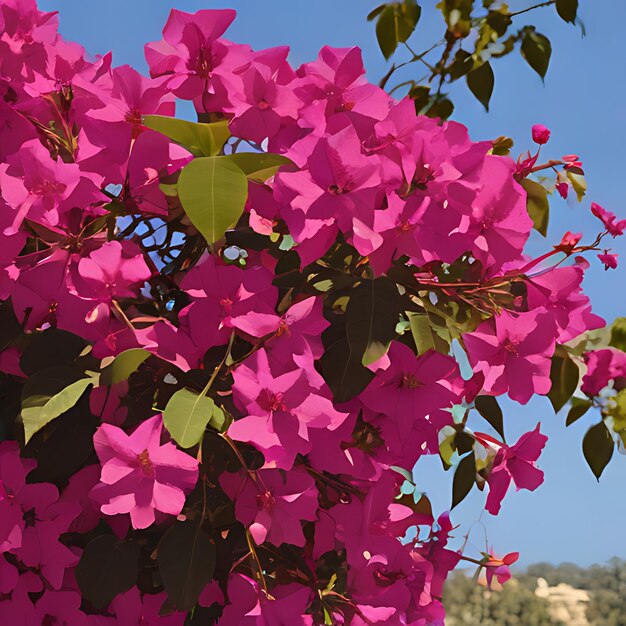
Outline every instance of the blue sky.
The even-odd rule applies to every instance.
[[[553,41],[553,56],[544,84],[516,53],[494,63],[496,84],[489,114],[461,85],[452,91],[457,108],[453,118],[467,125],[474,139],[489,139],[505,134],[515,139],[514,154],[531,147],[530,127],[539,122],[553,130],[546,154],[557,157],[574,152],[582,156],[590,191],[583,204],[573,206],[554,198],[547,242],[536,236],[530,247],[534,253],[558,242],[566,230],[583,231],[592,236],[599,226],[588,210],[590,199],[626,218],[623,186],[626,131],[624,32],[622,19],[626,6],[622,0],[581,0],[581,13],[588,35],[583,40],[579,29],[562,23],[552,7],[532,12],[531,21]],[[510,402],[505,404],[507,439],[513,441],[540,421],[550,440],[540,460],[547,481],[535,492],[510,493],[496,519],[482,510],[485,495],[476,492],[453,512],[453,521],[472,529],[469,546],[478,552],[485,548],[485,537],[500,552],[520,550],[522,565],[542,560],[557,562],[568,560],[585,565],[615,556],[626,557],[626,549],[620,540],[626,514],[626,500],[623,496],[626,461],[617,454],[597,484],[581,454],[581,438],[595,416],[586,416],[566,431],[563,415],[554,416],[548,401],[540,397],[523,407]],[[218,3],[212,0],[109,0],[102,2],[79,0],[39,0],[42,10],[60,10],[61,34],[84,45],[92,55],[113,50],[115,64],[129,63],[144,73],[143,43],[158,39],[171,7],[191,12],[204,8],[235,8],[239,15],[227,34],[229,39],[259,48],[290,44],[292,65],[313,59],[322,45],[361,47],[370,79],[377,82],[388,67],[378,49],[372,25],[366,22],[366,14],[379,2],[366,0],[226,0]],[[626,313],[626,269],[605,273],[595,258],[584,285],[593,302],[595,311],[610,320]],[[417,479],[425,486],[437,511],[448,507],[451,475],[443,474],[438,458],[419,463]],[[434,0],[423,0],[423,18],[410,43],[421,52],[443,33]],[[626,268],[626,241],[616,241],[614,247]],[[512,12],[532,5],[532,0],[509,0]]]

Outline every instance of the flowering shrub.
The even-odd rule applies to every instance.
[[[572,232],[543,256],[532,260],[523,250],[532,228],[546,232],[548,188],[582,194],[582,165],[575,154],[539,163],[540,151],[512,161],[503,142],[472,142],[462,124],[419,116],[411,99],[397,100],[366,80],[359,49],[322,48],[317,59],[294,70],[287,61],[287,47],[256,51],[221,37],[236,15],[231,11],[172,12],[160,40],[145,46],[151,79],[126,66],[114,68],[110,54],[88,61],[82,48],[59,37],[55,14],[40,12],[32,0],[0,0],[0,319],[4,443],[0,444],[0,613],[5,624],[129,625],[443,624],[443,581],[462,558],[504,583],[517,553],[475,559],[447,545],[454,529],[447,511],[434,512],[411,472],[423,455],[438,455],[454,471],[452,507],[474,487],[487,488],[486,509],[496,515],[510,484],[533,491],[543,482],[539,456],[547,440],[538,426],[513,445],[506,444],[499,394],[525,404],[534,394],[548,395],[557,412],[571,399],[583,370],[582,396],[572,400],[568,424],[595,406],[603,419],[586,434],[583,449],[597,477],[626,435],[626,364],[623,321],[606,331],[581,290],[586,251],[596,251],[607,268],[617,263],[602,241],[623,234],[626,224],[595,203],[592,208],[602,227],[589,245]],[[193,101],[199,123],[173,118],[176,98]],[[492,426],[492,434],[471,431],[466,421],[475,411]],[[536,125],[531,136],[540,147],[549,142],[550,130]],[[539,171],[553,171],[555,180],[537,179]]]

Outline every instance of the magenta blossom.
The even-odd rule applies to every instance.
[[[155,511],[177,516],[184,506],[186,493],[195,487],[198,476],[198,463],[196,459],[177,449],[173,443],[160,444],[163,425],[161,415],[156,415],[140,424],[130,436],[120,428],[109,424],[100,425],[94,436],[94,447],[102,465],[100,483],[91,491],[93,498],[102,503],[101,510],[107,515],[130,513],[133,528],[148,528],[155,520]]]
[[[624,231],[626,228],[626,219],[622,220],[616,222],[616,215],[606,210],[601,206],[593,201],[591,204],[591,211],[593,215],[600,219],[605,229],[614,237],[623,235]]]
[[[493,578],[495,577],[498,583],[502,585],[508,581],[511,577],[511,575],[509,567],[518,560],[519,556],[518,552],[509,553],[501,558],[495,556],[491,550],[485,557],[483,566],[486,574],[488,588],[491,589]]]
[[[609,347],[604,349],[587,352],[584,356],[584,360],[587,366],[587,372],[583,378],[581,389],[584,393],[591,397],[599,394],[603,388],[607,386],[612,379],[614,382],[614,386],[618,391],[626,386],[626,353],[615,348]]]
[[[508,391],[510,397],[525,405],[535,393],[542,395],[547,394],[551,387],[550,376],[551,357],[555,349],[556,327],[553,317],[548,313],[538,309],[525,313],[512,313],[503,309],[501,314],[480,324],[476,330],[463,336],[469,359],[474,371],[482,371],[485,377],[484,390],[491,395],[499,395]]]
[[[604,264],[605,270],[612,269],[616,269],[618,264],[617,258],[619,254],[615,253],[611,253],[606,249],[605,252],[598,255],[598,259]]]
[[[534,491],[543,481],[544,473],[534,465],[547,441],[547,437],[539,432],[540,424],[534,430],[521,436],[517,443],[510,447],[482,433],[475,433],[476,438],[487,448],[496,450],[492,468],[487,480],[489,491],[485,507],[492,515],[497,515],[500,509],[501,503],[512,480],[518,490],[523,489]]]

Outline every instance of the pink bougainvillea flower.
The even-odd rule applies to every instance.
[[[315,381],[318,376],[311,361],[311,373],[297,366],[279,375],[274,375],[270,366],[267,352],[261,349],[234,371],[233,397],[236,403],[245,409],[245,416],[233,422],[227,431],[233,439],[251,443],[263,451],[268,465],[290,470],[298,453],[304,454],[311,449],[308,432],[311,428],[336,428],[346,419],[347,414],[338,412],[334,407],[327,388],[320,388],[311,383],[311,376]]]
[[[295,626],[313,626],[313,616],[304,614],[311,600],[311,588],[294,583],[285,585],[279,585],[272,589],[271,596],[264,592],[254,580],[243,574],[234,573],[229,576],[228,583],[228,603],[225,607],[221,617],[217,622],[217,626],[277,626],[281,624],[287,624]]]
[[[584,393],[591,397],[599,394],[603,388],[607,386],[611,380],[614,381],[614,388],[618,390],[626,387],[626,353],[615,348],[609,347],[604,349],[592,351],[585,353],[584,358],[588,370],[583,378],[581,389]]]
[[[606,210],[601,206],[593,201],[591,204],[591,211],[593,215],[600,219],[603,225],[608,232],[610,234],[614,237],[623,235],[624,231],[626,228],[626,219],[616,222],[616,215],[613,213]]]
[[[617,258],[619,254],[615,253],[611,253],[606,249],[605,252],[598,255],[598,259],[603,263],[605,270],[612,269],[616,269],[618,264]]]
[[[450,407],[459,399],[459,394],[454,386],[459,380],[458,364],[450,357],[434,351],[430,351],[418,357],[406,345],[393,341],[387,354],[391,363],[387,369],[378,371],[376,376],[360,395],[361,402],[370,410],[388,415],[392,419],[397,421],[400,432],[406,435],[413,427],[415,421],[425,417],[438,409]]]
[[[519,556],[518,552],[509,553],[501,558],[495,556],[491,550],[487,555],[486,553],[483,564],[487,581],[488,588],[491,589],[493,578],[495,577],[498,583],[502,585],[508,581],[511,577],[511,575],[509,567],[518,560]]]
[[[532,127],[532,138],[534,142],[540,145],[546,144],[550,138],[551,132],[548,128],[540,124],[537,124]]]
[[[140,424],[132,434],[128,435],[120,428],[109,424],[100,425],[94,436],[94,446],[102,466],[100,482],[92,491],[92,496],[102,503],[101,510],[107,515],[130,513],[133,528],[148,528],[155,520],[155,510],[169,515],[178,515],[184,506],[185,494],[195,486],[198,476],[198,463],[196,459],[181,451],[171,442],[161,445],[162,419],[159,414]]]
[[[141,594],[138,588],[134,586],[127,592],[117,595],[109,607],[109,611],[116,615],[115,626],[183,626],[187,613],[178,611],[161,616],[159,613],[168,596],[163,592],[156,594]]]
[[[553,315],[539,309],[525,313],[514,313],[504,310],[493,318],[484,322],[472,333],[466,333],[463,337],[470,363],[475,371],[482,371],[485,377],[484,390],[491,395],[499,395],[507,392],[512,399],[524,404],[528,402],[533,394],[546,395],[551,387],[550,375],[551,357],[554,351],[557,331]]]
[[[274,469],[260,470],[253,481],[247,473],[231,474],[223,474],[221,480],[222,487],[231,498],[235,500],[235,511],[237,519],[249,528],[256,544],[260,545],[266,541],[277,546],[287,543],[298,546],[304,546],[305,541],[301,521],[306,520],[315,520],[318,507],[318,495],[313,478],[303,468],[294,468],[287,473]]]
[[[572,233],[571,231],[567,231],[563,236],[560,243],[554,247],[555,249],[566,253],[571,254],[574,249],[578,244],[582,237],[582,233]]]
[[[589,298],[582,293],[583,269],[578,265],[568,267],[558,267],[527,279],[528,306],[533,309],[549,311],[553,316],[558,330],[557,342],[562,343],[572,340],[586,331],[604,327],[606,322],[600,317],[592,313]]]
[[[517,443],[510,447],[483,433],[475,433],[477,439],[486,447],[495,451],[495,455],[492,468],[487,480],[489,491],[485,507],[487,511],[494,515],[498,514],[503,499],[512,480],[518,490],[523,489],[534,491],[543,481],[544,473],[534,465],[541,453],[547,441],[547,437],[539,432],[540,424],[539,423],[534,430],[521,436]]]

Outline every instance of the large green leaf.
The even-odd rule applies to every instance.
[[[535,70],[543,80],[548,68],[552,51],[551,44],[548,38],[541,34],[536,32],[531,26],[526,31],[522,40],[521,51],[522,55],[534,71]]]
[[[478,412],[498,433],[504,440],[504,436],[503,413],[495,397],[483,395],[475,398],[475,407]]]
[[[269,153],[245,153],[243,152],[225,156],[221,160],[232,162],[243,171],[249,179],[260,182],[264,182],[275,174],[281,166],[285,165],[294,164],[291,160],[282,155]]]
[[[404,0],[403,2],[399,2],[388,4],[383,8],[379,7],[367,17],[372,18],[377,15],[376,32],[379,46],[386,59],[389,59],[396,49],[399,43],[407,41],[413,32],[419,20],[421,13],[421,9],[415,0]]]
[[[466,78],[467,84],[471,92],[488,111],[490,99],[493,92],[495,79],[493,71],[489,62],[484,62],[467,74]]]
[[[475,482],[476,476],[476,469],[474,453],[470,453],[461,460],[456,469],[453,480],[452,495],[452,501],[451,508],[457,506],[470,492]]]
[[[172,396],[167,404],[163,413],[164,425],[174,440],[183,448],[189,448],[197,444],[202,438],[207,426],[215,416],[217,430],[224,424],[224,414],[215,404],[212,398],[205,395],[201,395],[186,389],[181,389]]]
[[[136,584],[138,571],[139,545],[118,540],[114,535],[102,535],[96,537],[87,545],[75,570],[76,578],[82,597],[90,602],[97,608],[102,608],[108,605],[115,596],[126,591]]]
[[[243,212],[248,193],[248,181],[245,173],[234,163],[222,157],[202,157],[190,162],[181,172],[178,183],[179,196],[185,212],[193,224],[205,238],[210,245],[224,237],[225,231],[237,221]]]
[[[549,219],[549,209],[548,192],[542,185],[530,179],[524,178],[520,183],[527,193],[527,209],[530,216],[533,221],[534,228],[544,236],[546,237]]]
[[[579,419],[593,406],[591,401],[585,399],[577,398],[573,398],[571,403],[571,407],[568,413],[566,420],[566,426],[569,426],[574,423]]]
[[[616,318],[611,326],[611,335],[609,345],[622,351],[626,352],[626,317],[619,317],[621,318]]]
[[[397,336],[396,327],[400,315],[404,309],[404,304],[395,283],[384,276],[373,280],[365,280],[353,290],[346,309],[348,341],[364,366],[368,366],[384,355],[389,347],[390,342]]]
[[[166,116],[148,115],[143,118],[143,125],[167,136],[175,142],[186,148],[195,156],[214,156],[219,153],[230,136],[227,120],[211,123],[198,123]]]
[[[162,581],[170,601],[179,611],[187,611],[193,608],[200,594],[206,585],[212,580],[216,562],[216,552],[214,544],[202,529],[199,521],[193,521],[175,522],[173,526],[165,533],[159,544],[157,556],[158,566]]]
[[[561,410],[573,395],[577,388],[579,380],[579,368],[571,358],[565,353],[559,356],[555,355],[552,359],[550,377],[552,384],[548,397],[556,413]]]
[[[583,442],[583,454],[589,466],[597,480],[598,480],[612,457],[614,449],[614,443],[610,433],[603,421],[589,428],[585,435]]]
[[[54,395],[38,394],[31,396],[23,400],[21,414],[25,436],[25,444],[29,441],[32,436],[47,424],[67,411],[76,404],[89,385],[94,383],[94,378],[82,378],[70,384]]]
[[[105,386],[117,384],[128,379],[151,354],[149,351],[141,348],[131,348],[117,355],[111,363],[102,369],[100,381],[100,384]]]

